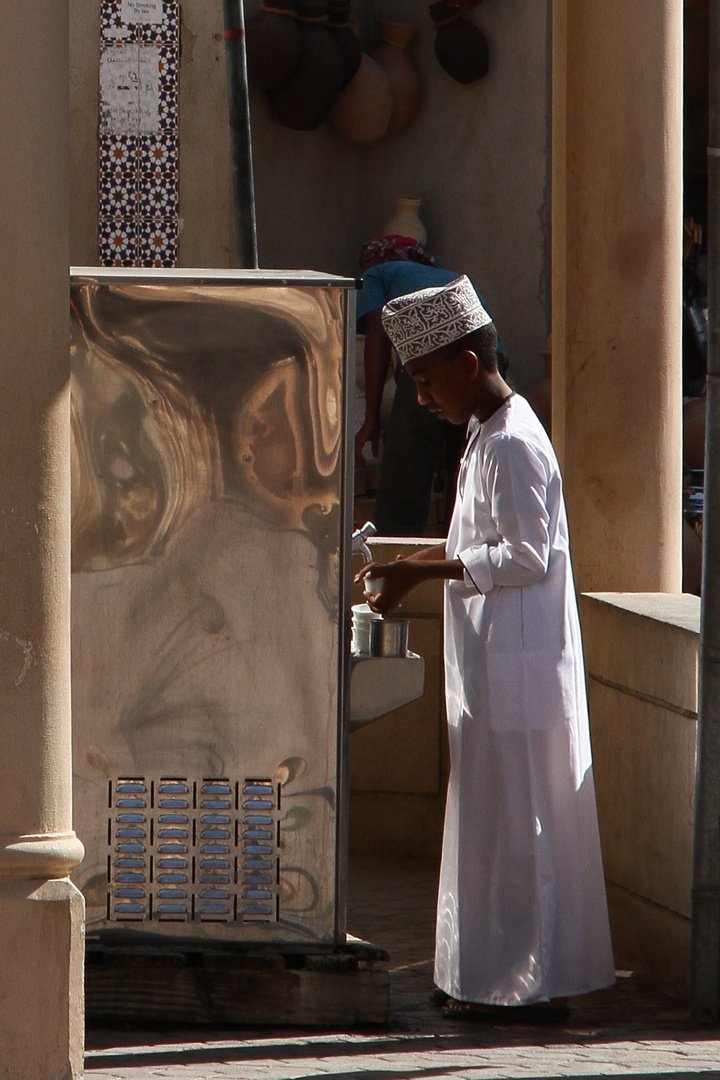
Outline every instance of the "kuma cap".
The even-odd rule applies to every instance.
[[[492,322],[469,278],[463,275],[445,285],[426,288],[391,299],[382,309],[382,323],[402,363],[434,351],[461,338],[471,332]]]

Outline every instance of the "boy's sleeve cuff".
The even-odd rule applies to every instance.
[[[480,547],[466,549],[457,555],[464,567],[464,581],[467,586],[483,594],[490,592],[493,587],[493,582],[490,569],[488,546],[485,544]]]

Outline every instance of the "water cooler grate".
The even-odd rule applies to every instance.
[[[229,778],[123,777],[109,781],[107,919],[113,921],[277,922],[279,915],[279,786],[266,778],[248,778],[236,781]]]

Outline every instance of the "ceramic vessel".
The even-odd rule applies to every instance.
[[[393,235],[405,236],[414,239],[424,246],[427,241],[427,232],[419,216],[419,210],[421,201],[419,197],[402,196],[396,198],[395,210],[392,216],[385,224],[380,235],[386,236]]]
[[[344,70],[343,88],[347,85],[356,73],[360,65],[362,53],[362,48],[354,26],[350,23],[351,0],[328,0],[328,29],[343,58]]]
[[[365,144],[379,140],[386,132],[392,111],[393,101],[390,83],[383,69],[366,53],[362,53],[361,62],[357,72],[346,87],[338,96],[330,111],[329,121],[336,130],[349,139]]]
[[[461,8],[459,4],[446,4],[441,0],[430,5],[430,13],[437,31],[435,42],[435,53],[439,63],[448,74],[462,84],[473,82],[485,76],[489,68],[489,52],[487,40],[481,30],[473,23],[461,17]]]
[[[303,48],[297,67],[288,80],[281,86],[268,94],[271,105],[277,117],[284,126],[296,130],[313,130],[319,127],[327,117],[335,99],[342,88],[345,70],[343,58],[327,26],[327,0],[296,0],[296,12]]]
[[[261,9],[247,21],[245,33],[248,82],[254,86],[264,90],[278,89],[292,74],[298,65],[302,50],[301,34],[296,21],[292,0],[263,0]]]
[[[381,44],[372,56],[385,72],[389,79],[393,97],[393,107],[388,127],[385,134],[389,136],[397,135],[406,128],[417,112],[421,98],[421,87],[418,73],[409,53],[409,47],[417,32],[417,27],[411,24],[388,21],[379,22]]]

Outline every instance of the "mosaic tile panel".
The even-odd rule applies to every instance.
[[[135,224],[133,220],[123,217],[115,219],[101,215],[99,233],[99,243],[102,256],[102,265],[121,266],[136,266]]]
[[[102,265],[129,266],[177,266],[179,188],[178,165],[178,126],[180,23],[180,4],[175,0],[101,0],[101,50],[100,79],[98,229],[99,260]]]
[[[176,265],[177,259],[177,218],[175,214],[171,217],[154,220],[144,216],[140,218],[136,226],[135,234],[137,265],[149,267],[171,267]]]
[[[135,3],[131,0],[102,0],[101,15],[101,38],[103,42],[130,40],[168,44],[179,44],[180,34],[180,4],[174,0],[139,0]],[[148,21],[144,22],[133,18],[144,11],[148,15]]]

